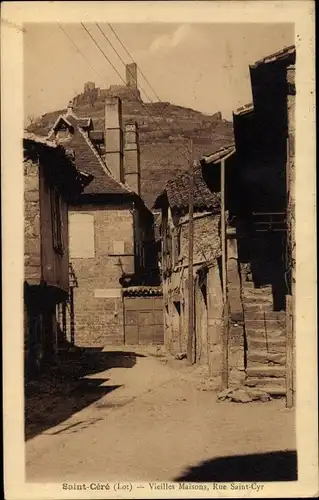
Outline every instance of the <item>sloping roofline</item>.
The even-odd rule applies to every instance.
[[[294,54],[296,51],[295,45],[291,45],[291,46],[286,47],[279,51],[270,55],[266,56],[263,58],[248,66],[252,69],[253,69],[261,65],[271,63],[277,61],[282,60]]]
[[[201,158],[200,160],[200,164],[217,164],[224,160],[225,160],[234,155],[236,150],[235,145],[236,144],[232,143],[231,144],[222,148],[210,155],[206,155]]]
[[[253,103],[248,103],[236,109],[233,113],[234,116],[242,116],[253,112],[254,111],[254,107]]]
[[[73,117],[76,120],[81,121],[87,120],[87,124],[86,127],[88,127],[93,123],[92,118],[82,118],[78,117],[72,112],[68,112],[64,114],[63,113],[59,115],[52,127],[47,135],[47,138],[50,137],[53,132],[61,120],[62,120],[68,125],[71,127],[74,125],[66,118],[69,116]],[[79,124],[77,124],[80,128]]]
[[[58,146],[55,142],[51,141],[46,138],[27,131],[24,131],[24,133],[23,140],[24,140],[40,144],[46,146],[50,148],[57,148]]]

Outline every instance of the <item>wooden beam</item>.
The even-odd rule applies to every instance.
[[[221,165],[221,169],[220,173],[221,183],[221,239],[222,261],[222,282],[223,304],[223,314],[224,320],[222,342],[222,384],[223,388],[228,388],[228,350],[229,316],[229,312],[227,300],[227,276],[226,272],[227,258],[226,251],[227,253],[226,244],[226,229],[225,206],[225,162],[223,158]]]
[[[223,298],[225,304],[227,296],[226,293],[226,233],[225,210],[225,164],[224,159],[221,163],[221,239],[222,261],[222,282]]]
[[[75,321],[74,312],[74,289],[72,286],[70,289],[70,338],[71,336],[70,341],[73,346],[75,343],[75,326],[74,319]]]
[[[192,161],[193,155],[193,144],[190,140],[190,150],[189,173],[189,208],[188,213],[189,217],[188,236],[189,240],[188,251],[188,334],[187,353],[187,357],[189,364],[193,364],[195,360],[194,351],[194,288],[193,265],[193,248],[194,226],[193,214],[194,206],[193,208],[194,200],[194,167],[197,163]]]
[[[293,362],[293,316],[292,301],[293,299],[291,295],[287,295],[286,298],[286,406],[290,409],[293,405],[293,373],[294,369]]]

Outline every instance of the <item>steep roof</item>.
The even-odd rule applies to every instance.
[[[92,119],[88,117],[84,118],[80,118],[75,115],[72,111],[67,110],[67,113],[63,114],[60,114],[51,128],[51,129],[48,135],[48,138],[50,138],[60,122],[60,121],[64,121],[67,125],[72,126],[76,126],[84,129],[93,128],[93,123]]]
[[[46,138],[27,131],[24,131],[24,133],[23,140],[33,142],[37,144],[40,144],[49,148],[54,148],[54,149],[58,147],[56,143]]]
[[[97,151],[92,142],[83,130],[83,125],[89,126],[91,122],[91,118],[78,118],[72,111],[59,117],[56,121],[49,134],[48,138],[52,137],[54,130],[62,118],[68,125],[73,127],[75,132],[73,136],[68,143],[68,147],[74,150],[75,156],[75,160],[78,170],[87,172],[93,176],[93,181],[84,189],[83,194],[134,194],[132,190],[114,177]]]
[[[187,173],[183,173],[168,181],[163,192],[157,198],[154,205],[155,208],[161,208],[163,197],[167,196],[168,203],[171,209],[180,212],[187,208],[189,205],[189,176]],[[194,211],[206,211],[204,210],[218,211],[220,203],[220,193],[212,192],[208,187],[203,175],[203,166],[197,166],[194,170],[194,182],[193,201]]]
[[[194,182],[193,203],[194,211],[214,210],[218,210],[220,205],[220,194],[215,192],[211,192],[206,183],[203,176],[203,170],[202,165],[194,169]],[[189,175],[182,174],[167,183],[166,188],[168,198],[171,209],[181,210],[189,206]]]
[[[234,143],[222,148],[210,155],[203,156],[200,160],[200,164],[194,169],[194,184],[193,201],[194,211],[207,211],[219,212],[220,208],[220,192],[212,190],[209,186],[209,172],[205,169],[205,165],[210,164],[219,164],[223,159],[227,159],[235,153],[235,148]],[[163,198],[167,197],[168,203],[172,210],[182,211],[189,206],[189,174],[183,173],[168,181],[163,192],[157,198],[153,208],[158,208],[162,206]]]
[[[49,164],[54,167],[54,169],[60,180],[64,183],[65,187],[69,186],[71,190],[76,189],[82,191],[86,188],[92,180],[92,176],[82,170],[78,169],[75,163],[75,158],[72,150],[66,149],[63,145],[59,145],[52,141],[50,141],[43,137],[25,131],[23,138],[24,156],[32,158],[44,157],[49,158],[50,156],[52,160]]]
[[[133,191],[115,178],[107,168],[107,167],[99,155],[91,141],[81,129],[79,129],[79,134],[72,139],[72,146],[75,150],[75,155],[77,167],[81,170],[84,170],[94,176],[93,180],[85,189],[83,194],[124,194],[133,193]]]

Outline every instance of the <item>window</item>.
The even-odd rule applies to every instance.
[[[51,208],[52,230],[52,235],[53,247],[56,252],[63,254],[64,249],[63,244],[63,228],[61,202],[61,197],[57,189],[53,188],[50,193],[51,199]]]
[[[174,228],[173,230],[172,237],[173,235],[172,242],[172,253],[173,267],[175,267],[178,263],[180,252],[180,228]]]
[[[95,258],[95,241],[94,220],[94,216],[90,214],[76,213],[71,213],[69,216],[69,240],[70,258]]]

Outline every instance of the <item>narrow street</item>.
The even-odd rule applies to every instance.
[[[187,366],[184,362],[152,355],[144,349],[122,349],[92,353],[92,363],[86,363],[86,374],[79,372],[74,378],[74,387],[70,388],[68,393],[48,397],[47,408],[42,403],[41,420],[37,420],[37,397],[31,395],[27,400],[27,411],[26,478],[30,482],[52,482],[98,480],[104,481],[121,480],[187,480],[191,481],[234,480],[238,479],[245,480],[290,480],[294,478],[295,468],[294,412],[285,408],[285,400],[273,400],[266,403],[256,402],[248,404],[218,402],[216,392],[200,390],[200,378],[196,370]],[[97,358],[101,361],[99,366],[96,362]]]

